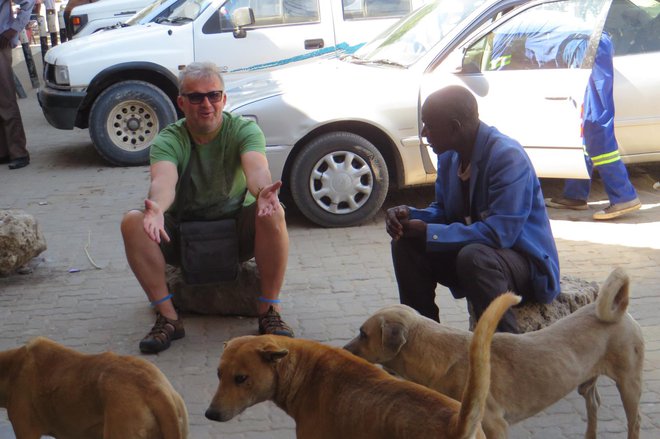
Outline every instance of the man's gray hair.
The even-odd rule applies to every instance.
[[[212,62],[194,62],[187,65],[184,69],[180,71],[179,78],[179,94],[183,93],[183,85],[185,81],[217,77],[220,81],[222,89],[224,89],[224,82],[220,68]]]

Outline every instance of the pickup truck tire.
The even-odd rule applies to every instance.
[[[173,103],[165,93],[153,85],[143,81],[132,80],[117,83],[109,87],[98,96],[91,108],[89,122],[89,133],[95,148],[105,160],[115,165],[126,166],[146,165],[149,160],[149,146],[160,130],[170,123],[175,122],[177,115]]]
[[[290,180],[291,194],[296,205],[303,215],[316,224],[326,227],[346,227],[363,223],[375,215],[381,207],[387,194],[389,186],[389,174],[385,160],[376,147],[366,139],[356,134],[345,132],[331,132],[320,136],[304,146],[292,164]]]

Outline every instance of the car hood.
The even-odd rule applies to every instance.
[[[160,40],[161,44],[169,29],[174,33],[190,26],[164,26],[150,23],[146,25],[137,25],[97,32],[86,36],[74,39],[50,48],[46,54],[46,61],[52,64],[69,65],[76,60],[89,61],[101,57],[107,58],[125,54],[125,47],[147,46]]]

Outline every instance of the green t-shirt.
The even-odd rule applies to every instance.
[[[155,138],[150,149],[150,164],[165,160],[176,164],[179,176],[181,177],[189,160],[191,160],[190,178],[184,199],[182,219],[214,220],[236,216],[242,205],[248,205],[256,201],[247,189],[246,179],[241,163],[241,155],[249,151],[256,151],[265,154],[265,138],[257,123],[223,111],[222,127],[216,138],[207,144],[195,145],[191,152],[191,139],[185,126],[185,117],[167,126]],[[167,212],[177,217],[176,207],[181,195],[178,179],[176,191],[176,199]]]

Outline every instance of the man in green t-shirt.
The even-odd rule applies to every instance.
[[[223,111],[226,101],[223,79],[217,66],[211,63],[191,63],[180,73],[177,103],[186,117],[162,129],[150,147],[151,183],[143,211],[133,210],[124,215],[121,227],[128,263],[157,313],[156,322],[151,331],[140,342],[140,350],[145,353],[156,353],[169,348],[171,341],[185,336],[183,324],[172,303],[165,279],[165,264],[179,262],[177,220],[205,220],[235,218],[239,237],[239,259],[245,261],[254,255],[261,279],[261,295],[258,302],[259,332],[293,337],[293,331],[280,317],[279,296],[288,260],[288,236],[284,211],[277,196],[282,181],[273,183],[265,152],[265,137],[256,123]],[[191,167],[182,212],[177,212],[179,193],[179,179],[189,162]]]

